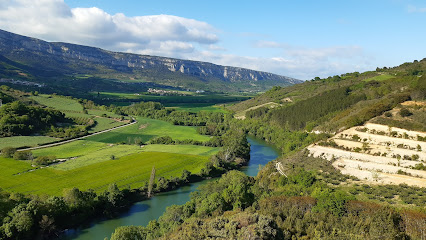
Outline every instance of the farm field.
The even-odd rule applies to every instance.
[[[204,156],[210,156],[216,154],[219,150],[221,148],[215,147],[198,146],[194,145],[169,145],[155,144],[151,144],[143,147],[143,151],[146,152],[164,152],[173,153],[188,154]]]
[[[45,136],[14,136],[12,137],[6,137],[0,138],[0,149],[4,148],[5,147],[14,147],[12,148],[29,147],[36,146],[42,144],[53,142],[57,140],[56,138]]]
[[[60,170],[70,170],[90,165],[96,163],[108,161],[112,158],[117,159],[132,154],[143,152],[159,152],[174,153],[207,156],[213,155],[219,151],[219,148],[190,145],[164,145],[156,144],[143,146],[143,148],[135,145],[115,145],[97,142],[83,140],[79,140],[71,143],[43,149],[34,150],[33,153],[36,156],[55,156],[59,159],[69,159],[64,162],[51,166],[52,168]]]
[[[122,142],[127,143],[134,143],[135,140],[141,140],[145,142],[154,137],[160,136],[164,136],[168,135],[174,139],[182,140],[187,139],[193,139],[199,141],[208,141],[210,137],[198,134],[195,127],[181,126],[176,126],[170,123],[164,121],[138,117],[135,119],[139,122],[131,126],[126,127],[111,131],[107,133],[102,134],[86,138],[86,140],[113,144]]]
[[[185,154],[154,152],[143,152],[125,156],[116,160],[110,160],[66,171],[56,169],[49,167],[27,172],[26,171],[32,169],[30,163],[11,159],[1,158],[0,171],[0,177],[1,187],[7,191],[24,193],[29,194],[37,194],[62,195],[63,189],[76,187],[82,190],[92,189],[97,192],[101,192],[106,189],[109,184],[115,183],[121,188],[125,187],[136,188],[143,187],[148,180],[153,166],[155,165],[156,171],[156,177],[179,177],[184,169],[197,174],[208,160],[208,156],[201,156]]]
[[[426,138],[426,133],[422,132],[410,131],[399,128],[394,128],[384,125],[368,123],[361,127],[353,127],[337,134],[322,144],[313,145],[307,148],[314,157],[321,157],[334,162],[333,166],[338,169],[343,173],[355,176],[360,179],[373,183],[386,184],[398,184],[403,183],[422,187],[426,187],[426,171],[424,167],[426,164],[426,142],[417,140],[417,138]]]
[[[30,96],[30,98],[34,100],[40,104],[59,110],[65,112],[63,113],[72,112],[82,112],[83,110],[83,106],[76,101],[72,99],[70,99],[63,97],[49,95],[43,94],[41,94],[37,96]]]
[[[219,112],[224,113],[228,112],[222,107],[224,105],[217,105],[205,104],[199,103],[201,104],[171,104],[169,107],[169,104],[166,104],[166,107],[173,108],[179,111],[196,112],[204,111],[215,112]]]

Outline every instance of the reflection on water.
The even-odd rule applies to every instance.
[[[118,218],[101,221],[96,223],[85,229],[69,230],[65,236],[60,239],[65,240],[90,240],[103,239],[110,236],[115,229],[120,226],[133,225],[147,225],[151,220],[158,219],[163,213],[168,206],[175,205],[180,205],[186,203],[190,198],[190,193],[196,190],[199,185],[212,180],[207,180],[202,182],[192,184],[188,186],[184,186],[173,191],[158,194],[149,200],[142,201],[135,204],[125,213]],[[262,166],[278,157],[278,151],[271,146],[262,141],[252,138],[248,138],[249,143],[251,144],[250,155],[251,159],[248,165],[240,170],[250,176],[255,176],[259,169],[259,165]]]

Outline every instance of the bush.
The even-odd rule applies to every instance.
[[[41,156],[37,157],[37,158],[33,160],[33,164],[39,166],[45,166],[55,161],[53,160],[56,160],[56,156]]]
[[[412,114],[409,110],[405,108],[401,108],[399,112],[400,116],[405,117],[411,116]]]
[[[32,159],[32,153],[29,151],[18,151],[14,153],[13,158],[16,160],[28,160]]]
[[[6,147],[1,150],[1,155],[4,157],[8,158],[12,158],[16,151],[16,149],[14,148],[8,147]]]
[[[388,112],[387,111],[384,115],[387,117],[392,117],[392,113]]]

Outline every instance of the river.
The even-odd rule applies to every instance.
[[[172,191],[158,194],[151,199],[142,201],[135,204],[130,208],[128,212],[122,215],[118,218],[97,222],[86,228],[74,230],[69,230],[61,240],[102,240],[106,237],[110,237],[116,227],[128,225],[147,225],[151,220],[158,219],[164,212],[167,207],[173,205],[180,205],[186,203],[190,198],[190,193],[194,191],[202,184],[209,180],[205,180],[205,181],[194,183],[188,186],[184,186]],[[240,170],[250,176],[256,176],[260,166],[262,166],[278,157],[279,154],[277,150],[272,146],[263,141],[249,137],[248,140],[251,145],[250,152],[250,160],[248,165]]]

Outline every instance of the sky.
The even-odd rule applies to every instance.
[[[385,66],[390,67],[415,60],[420,60],[426,57],[426,0],[302,0],[298,1],[276,0],[227,0],[156,0],[120,0],[0,0],[0,29],[49,41],[67,42],[103,48],[108,50],[178,58],[210,62],[221,65],[234,66],[269,72],[305,80],[311,79],[317,76],[326,77],[355,71],[362,72]]]

